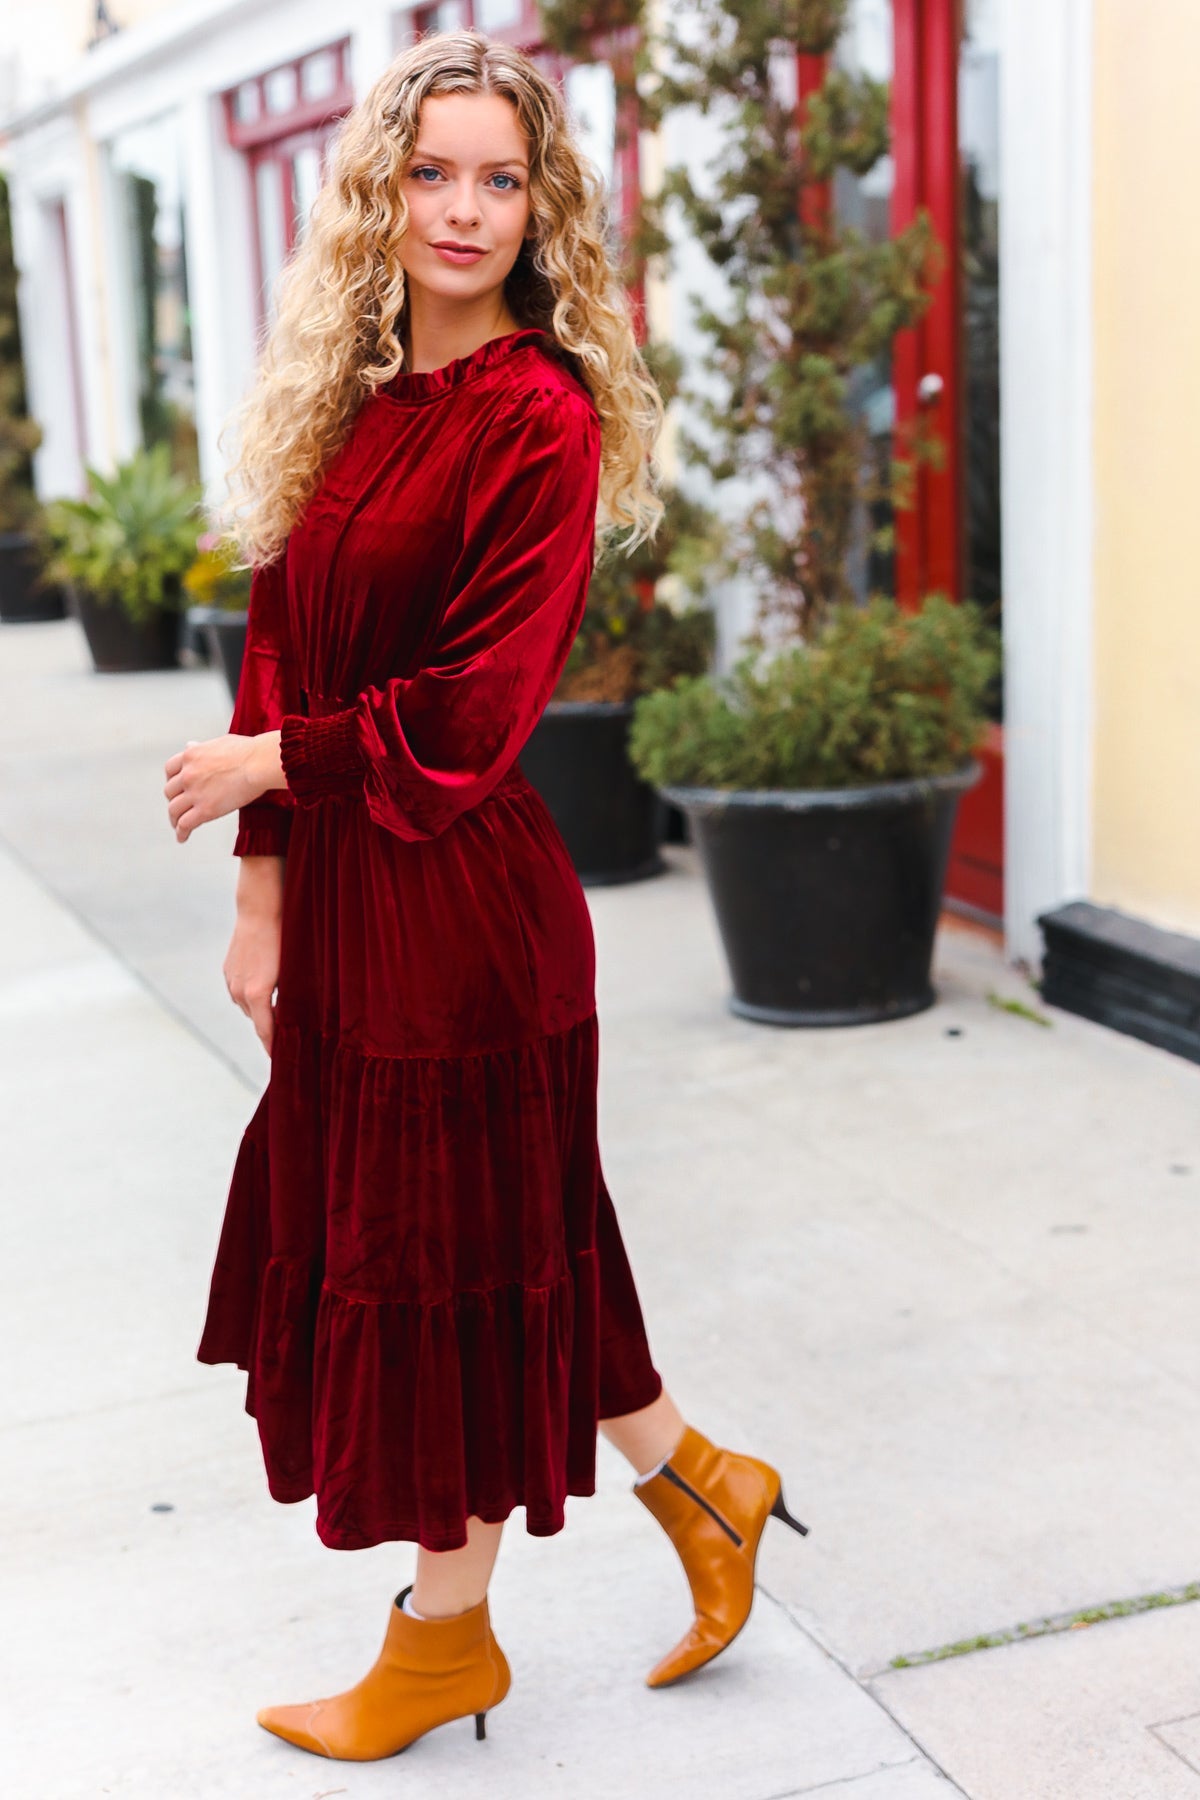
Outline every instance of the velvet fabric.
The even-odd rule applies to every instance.
[[[406,1538],[438,1551],[465,1544],[467,1515],[498,1521],[522,1504],[531,1534],[561,1530],[566,1495],[594,1493],[597,1421],[648,1405],[662,1390],[598,1150],[594,941],[585,897],[559,831],[516,759],[556,683],[581,618],[592,564],[601,434],[592,397],[543,332],[526,328],[431,372],[403,374],[368,397],[276,562],[253,573],[246,651],[230,731],[280,730],[285,786],[240,809],[234,854],[285,856],[281,953],[270,1077],[236,1154],[198,1357],[244,1368],[271,1493],[282,1502],[317,1496],[317,1534],[330,1547],[350,1549]]]

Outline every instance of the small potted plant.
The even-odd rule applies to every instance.
[[[111,672],[176,666],[185,595],[181,578],[195,560],[203,489],[171,471],[167,446],[161,444],[137,452],[107,477],[88,465],[89,495],[83,499],[60,498],[47,504],[44,517],[51,547],[49,573],[65,584],[70,606],[83,627],[97,672]]]
[[[711,347],[703,362],[720,388],[689,394],[702,434],[681,432],[683,453],[721,483],[736,475],[750,479],[752,496],[730,528],[728,567],[755,581],[758,622],[732,675],[689,679],[637,701],[629,749],[635,768],[688,813],[733,978],[732,1010],[749,1019],[787,1025],[841,1024],[900,1017],[933,1003],[929,969],[959,795],[980,776],[972,755],[986,727],[986,698],[998,666],[996,640],[978,608],[930,596],[914,612],[854,591],[849,564],[859,534],[881,558],[891,549],[891,513],[910,502],[914,463],[938,448],[915,432],[879,463],[854,400],[856,384],[927,307],[940,256],[926,217],[880,244],[839,225],[830,195],[838,171],[865,175],[888,149],[888,90],[833,66],[800,109],[778,83],[779,11],[768,0],[697,0],[682,34],[669,23],[654,105],[719,108],[725,122],[713,193],[699,193],[684,169],[668,170],[664,187],[729,283],[725,311],[694,296],[697,324]],[[847,0],[805,0],[790,11],[791,50],[826,55],[839,36]]]
[[[41,514],[32,479],[32,453],[42,444],[42,428],[28,415],[17,303],[17,273],[13,256],[7,179],[0,173],[0,621],[17,622],[62,618],[64,609],[61,591],[44,580],[37,525]]]
[[[603,885],[645,878],[665,868],[659,849],[667,822],[667,804],[629,762],[628,739],[636,699],[682,676],[699,674],[710,666],[716,625],[710,607],[688,601],[701,585],[706,546],[714,541],[715,523],[705,510],[676,490],[668,488],[657,533],[628,556],[612,552],[598,558],[583,619],[557,687],[521,755],[521,766],[548,804],[584,885]]]
[[[246,639],[251,571],[236,564],[229,543],[210,531],[198,537],[196,558],[184,573],[183,584],[189,599],[186,623],[204,647],[206,659],[223,672],[232,699],[236,699]]]

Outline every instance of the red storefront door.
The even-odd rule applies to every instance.
[[[932,590],[977,599],[998,624],[1002,597],[999,523],[998,142],[998,8],[987,0],[890,0],[894,43],[892,227],[898,230],[925,206],[946,253],[944,270],[930,310],[920,325],[897,341],[893,361],[895,417],[898,430],[923,410],[945,449],[942,467],[920,470],[916,508],[898,516],[895,585],[900,603],[911,605]],[[981,756],[984,779],[962,799],[948,876],[947,897],[997,919],[1003,914],[1003,815],[1004,747],[1000,696]]]

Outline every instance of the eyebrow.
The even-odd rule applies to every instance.
[[[418,147],[412,151],[413,159],[442,163],[456,167],[455,159],[423,150]],[[483,169],[494,169],[511,166],[527,169],[529,165],[522,159],[518,157],[480,164]]]

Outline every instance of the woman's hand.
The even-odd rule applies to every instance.
[[[278,980],[280,960],[284,858],[268,855],[241,857],[237,893],[237,918],[222,970],[230,996],[251,1020],[268,1056],[272,1053],[274,1026],[273,996]]]
[[[163,767],[168,778],[163,791],[169,802],[168,813],[178,841],[184,843],[194,828],[247,805],[269,789],[286,786],[279,757],[279,730],[250,736],[228,734],[204,741],[189,740],[185,748],[171,756]]]

